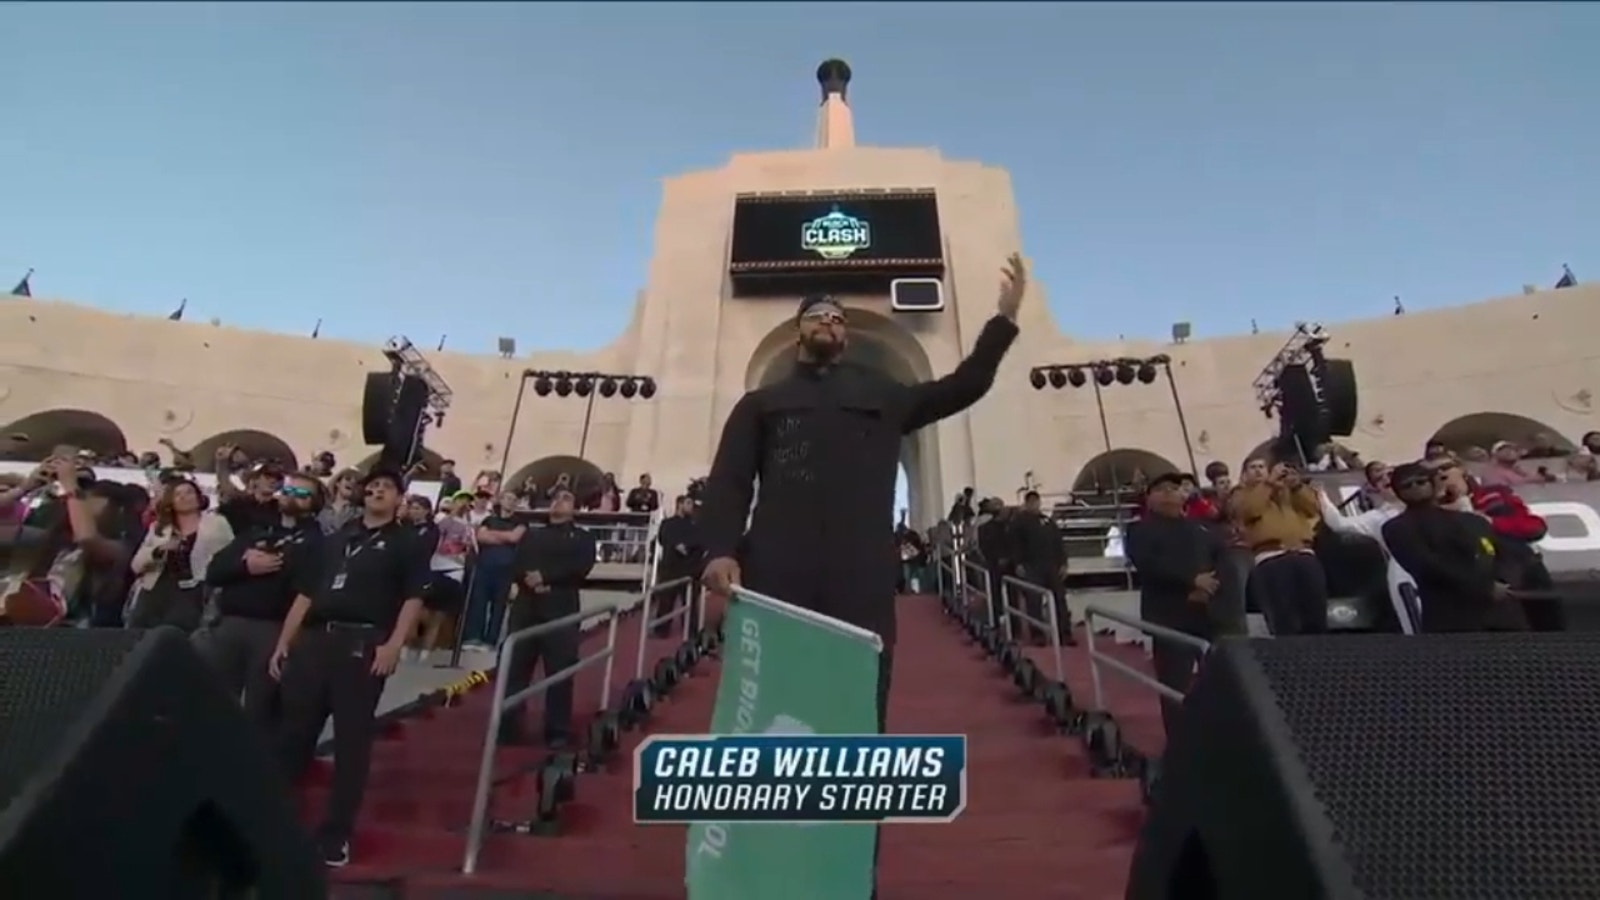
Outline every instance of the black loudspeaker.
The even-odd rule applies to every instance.
[[[327,895],[324,870],[310,839],[298,824],[289,787],[264,737],[177,630],[42,629],[0,627],[0,893],[17,897],[95,898],[321,898]]]
[[[1129,879],[1128,900],[1212,898],[1279,898],[1301,900],[1590,900],[1600,896],[1600,635],[1587,633],[1385,635],[1222,640],[1205,660],[1168,747]]]
[[[423,379],[407,375],[402,380],[393,401],[390,420],[380,456],[379,466],[405,471],[421,453],[421,424],[429,399],[429,387]]]
[[[363,442],[368,445],[383,445],[388,439],[388,429],[393,410],[395,390],[394,375],[384,372],[373,372],[366,376],[363,391],[362,414],[362,426]]]
[[[1314,454],[1317,448],[1329,440],[1329,432],[1326,426],[1326,417],[1310,372],[1305,365],[1296,364],[1283,367],[1276,380],[1280,400],[1278,414],[1283,435],[1298,440],[1300,448],[1308,458]],[[1299,454],[1290,454],[1297,459]]]
[[[1346,359],[1325,359],[1319,373],[1322,403],[1326,414],[1325,423],[1329,434],[1334,437],[1344,437],[1352,435],[1356,429],[1358,414],[1358,395],[1357,384],[1353,363]]]

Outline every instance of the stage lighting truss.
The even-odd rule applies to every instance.
[[[648,376],[624,375],[593,372],[579,372],[531,370],[525,373],[525,377],[533,379],[535,393],[542,397],[553,395],[563,398],[575,395],[580,398],[591,399],[596,396],[607,399],[620,395],[624,399],[638,398],[648,400],[655,396],[657,389],[655,380]]]
[[[1279,377],[1286,368],[1293,365],[1306,365],[1312,376],[1314,385],[1319,388],[1325,365],[1324,347],[1331,338],[1322,323],[1296,323],[1294,332],[1286,343],[1255,379],[1253,387],[1259,407],[1266,417],[1272,418],[1281,407],[1281,395],[1277,385]]]
[[[439,425],[443,423],[446,411],[450,408],[453,397],[451,389],[416,347],[405,336],[396,336],[388,340],[383,347],[384,356],[392,366],[394,396],[398,398],[402,380],[406,377],[418,378],[426,384],[429,392],[428,403],[422,419],[422,425]]]
[[[1035,367],[1029,373],[1030,385],[1039,390],[1049,387],[1058,390],[1068,387],[1081,388],[1088,384],[1091,377],[1098,387],[1109,387],[1114,384],[1131,385],[1136,382],[1147,385],[1155,382],[1161,371],[1170,369],[1170,357],[1161,354],[1145,358],[1126,357],[1113,359]]]

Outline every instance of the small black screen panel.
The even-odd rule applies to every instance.
[[[818,273],[857,271],[923,275],[943,273],[942,241],[936,196],[931,192],[911,192],[896,194],[846,194],[800,197],[740,197],[735,204],[730,272],[734,274]]]
[[[939,311],[944,308],[943,286],[941,280],[930,278],[895,279],[891,286],[891,308],[897,311],[908,312],[930,312]]]

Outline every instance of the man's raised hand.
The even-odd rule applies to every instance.
[[[1002,279],[997,306],[998,313],[1013,321],[1016,319],[1021,302],[1026,291],[1028,277],[1026,265],[1019,253],[1013,253],[1007,259],[1006,265],[1002,270]]]

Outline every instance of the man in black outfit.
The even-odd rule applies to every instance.
[[[548,526],[529,528],[517,547],[512,566],[513,590],[508,620],[508,638],[516,632],[578,613],[581,607],[580,591],[597,560],[597,544],[592,534],[574,524],[575,496],[570,490],[561,489],[552,494]],[[576,622],[519,643],[512,649],[508,667],[506,689],[508,697],[529,686],[540,661],[548,678],[578,663],[581,628]],[[551,750],[570,746],[572,731],[573,681],[569,678],[550,686],[544,693],[543,741]],[[499,740],[507,745],[526,742],[521,704],[507,710],[501,720]]]
[[[639,476],[638,485],[629,491],[625,500],[626,509],[635,513],[652,514],[660,508],[660,496],[658,491],[653,488],[651,475],[646,473]]]
[[[1416,462],[1395,467],[1390,474],[1391,486],[1407,508],[1382,526],[1384,542],[1395,561],[1414,579],[1422,609],[1421,628],[1424,633],[1527,630],[1527,624],[1521,604],[1511,589],[1497,578],[1496,542],[1488,520],[1476,514],[1444,508],[1437,502],[1447,474]]]
[[[1177,472],[1159,475],[1148,484],[1146,515],[1130,525],[1125,544],[1127,557],[1140,576],[1140,617],[1151,623],[1209,640],[1212,632],[1207,608],[1220,590],[1218,574],[1226,564],[1226,549],[1219,535],[1200,521],[1185,517],[1183,476]],[[1199,655],[1197,648],[1154,637],[1151,642],[1156,680],[1175,691],[1187,692]],[[1182,703],[1162,697],[1163,725],[1170,739],[1180,715]]]
[[[388,676],[395,671],[408,638],[414,633],[423,608],[423,595],[430,579],[429,556],[418,546],[415,531],[400,522],[398,515],[404,497],[403,476],[390,470],[377,470],[365,477],[363,515],[327,537],[314,591],[297,597],[287,616],[269,667],[280,683],[282,711],[280,753],[289,776],[296,779],[310,761],[329,713],[334,723],[334,769],[326,816],[318,834],[327,864],[340,867],[349,862],[349,842],[367,782],[375,730],[375,712]]]
[[[695,523],[695,505],[687,496],[677,497],[675,513],[661,522],[658,532],[658,542],[661,548],[657,572],[657,584],[662,584],[682,578],[698,576],[703,557]],[[687,584],[673,591],[657,595],[651,614],[652,618],[661,617],[676,609],[679,604],[692,601]],[[673,623],[662,623],[654,629],[654,637],[670,637]],[[697,619],[698,609],[689,612],[691,630],[699,627]]]
[[[1018,577],[1049,592],[1060,639],[1064,645],[1075,645],[1071,615],[1065,600],[1066,551],[1061,530],[1043,510],[1040,493],[1030,490],[1025,495],[1023,509],[1012,517],[1011,537],[1017,564]],[[1025,611],[1030,618],[1043,622],[1049,619],[1037,593],[1026,592],[1022,599]],[[1048,643],[1048,635],[1034,634],[1037,643]],[[1036,630],[1030,625],[1029,632]]]
[[[281,519],[270,527],[240,536],[214,556],[204,577],[207,584],[215,588],[216,621],[195,634],[195,646],[215,666],[231,695],[243,693],[245,709],[250,718],[271,732],[277,708],[278,684],[267,671],[286,617],[296,598],[316,592],[325,538],[316,517],[326,499],[321,481],[311,476],[296,474],[287,479],[278,497]]]
[[[903,436],[968,409],[990,390],[1003,357],[1019,332],[1015,320],[1026,286],[1026,270],[1020,255],[1012,254],[1004,271],[997,311],[978,336],[971,352],[949,376],[906,386],[875,370],[842,362],[847,343],[847,310],[828,296],[811,296],[802,301],[796,320],[797,366],[789,377],[748,393],[734,406],[724,428],[708,479],[701,519],[708,558],[703,582],[714,593],[726,594],[735,584],[876,632],[883,640],[877,687],[878,727],[885,729],[895,635],[895,587],[899,565],[894,538],[895,486]]]
[[[987,500],[981,506],[982,513],[987,514],[987,518],[980,517],[981,521],[976,530],[976,540],[979,554],[988,576],[990,620],[997,628],[1002,627],[1004,578],[1015,574],[1015,550],[1010,529],[1014,512],[1000,503]],[[1026,634],[1025,622],[1011,621],[1009,634],[1018,635]]]

